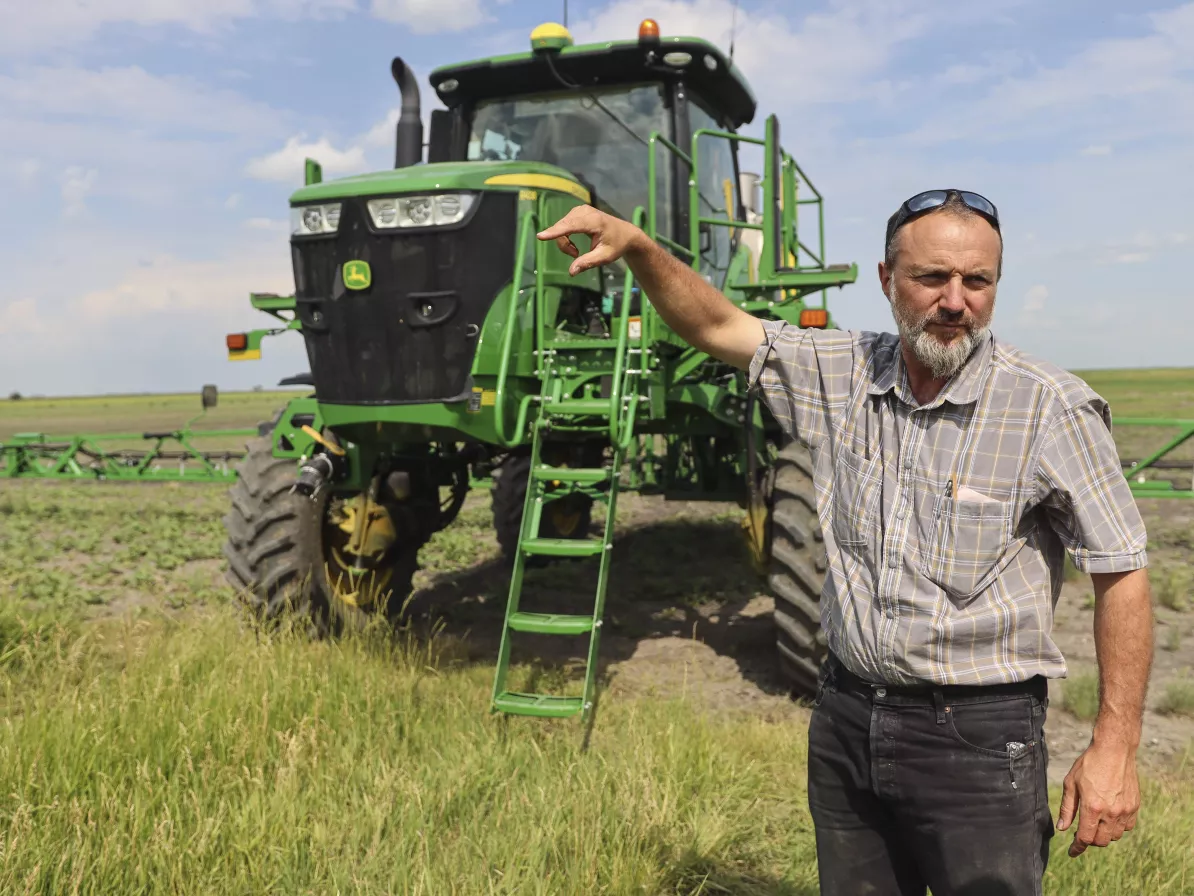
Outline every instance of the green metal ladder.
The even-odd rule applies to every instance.
[[[633,437],[635,415],[640,398],[638,382],[645,366],[645,341],[641,330],[637,347],[629,347],[628,325],[633,276],[627,271],[620,314],[616,317],[618,333],[610,380],[615,386],[607,398],[575,398],[564,393],[564,376],[549,367],[543,382],[541,409],[533,424],[531,462],[518,545],[514,561],[492,695],[491,710],[508,714],[560,718],[578,716],[590,720],[595,702],[597,662],[608,580],[622,464]],[[508,689],[512,632],[589,638],[582,694],[578,696],[528,693]],[[592,613],[584,615],[525,611],[520,608],[523,577],[529,557],[600,557]],[[544,538],[538,536],[544,504],[577,492],[588,495],[604,509],[599,538]],[[613,450],[610,465],[591,468],[560,467],[542,462],[542,448],[547,433],[554,429],[607,434]],[[580,351],[611,348],[608,340],[544,340],[547,356],[557,350]],[[645,213],[641,207],[635,210],[633,221],[641,226]],[[632,366],[630,356],[638,356],[637,365]]]
[[[615,447],[611,465],[597,468],[573,468],[548,465],[541,461],[541,448],[546,425],[553,417],[582,413],[592,415],[596,409],[592,399],[570,402],[562,401],[554,412],[541,414],[533,435],[531,465],[517,552],[515,556],[493,690],[492,709],[511,714],[547,717],[589,716],[594,702],[597,661],[611,558],[616,507],[623,451]],[[589,637],[582,695],[576,696],[526,693],[508,690],[511,632]],[[600,557],[592,613],[585,615],[522,611],[520,604],[523,575],[529,557],[579,558],[595,556]],[[538,536],[543,507],[548,502],[578,491],[594,497],[594,505],[605,507],[599,538],[544,538]],[[556,483],[565,486],[557,495],[548,492]],[[610,409],[609,402],[602,401],[606,414]],[[569,404],[591,406],[570,408]]]

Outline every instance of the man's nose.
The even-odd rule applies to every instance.
[[[962,312],[965,308],[964,291],[961,278],[957,275],[949,279],[943,289],[938,302],[942,310],[954,313]]]

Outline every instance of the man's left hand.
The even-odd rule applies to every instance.
[[[1072,857],[1080,856],[1089,845],[1105,847],[1135,827],[1141,800],[1136,767],[1136,750],[1129,745],[1113,743],[1102,744],[1095,741],[1081,754],[1064,780],[1064,787],[1057,828],[1062,831],[1068,830],[1078,812],[1079,822],[1068,853]]]

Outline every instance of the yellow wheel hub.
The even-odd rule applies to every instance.
[[[580,511],[569,511],[558,499],[545,507],[552,525],[559,537],[571,537],[576,531],[580,523],[582,515]]]
[[[394,575],[390,555],[398,537],[392,519],[386,508],[362,493],[329,509],[324,529],[328,583],[335,598],[353,607],[368,607],[385,591]]]

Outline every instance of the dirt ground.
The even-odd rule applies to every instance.
[[[618,523],[600,650],[604,701],[626,695],[684,696],[718,714],[749,714],[806,725],[809,708],[789,696],[776,673],[771,599],[751,565],[738,523],[742,513],[734,506],[621,495]],[[464,655],[475,662],[493,662],[509,582],[507,568],[493,558],[463,569],[421,572],[409,610],[417,618],[434,621],[449,636],[459,637]],[[1181,610],[1157,606],[1156,653],[1140,758],[1143,767],[1162,769],[1194,741],[1194,716],[1164,715],[1152,708],[1171,680],[1194,680],[1194,603]],[[522,609],[564,612],[591,612],[597,561],[566,561],[546,568],[527,570]],[[1067,582],[1056,610],[1055,633],[1073,676],[1095,671],[1090,578]],[[1194,535],[1194,506],[1185,501],[1143,501],[1153,567],[1163,575],[1177,567],[1185,575],[1185,557]],[[1063,705],[1064,681],[1052,682],[1047,734],[1050,751],[1050,778],[1058,784],[1089,740],[1092,723],[1076,718]],[[582,670],[582,639],[560,652],[561,638],[515,635],[513,660],[536,660]],[[477,523],[487,507],[476,505]]]

